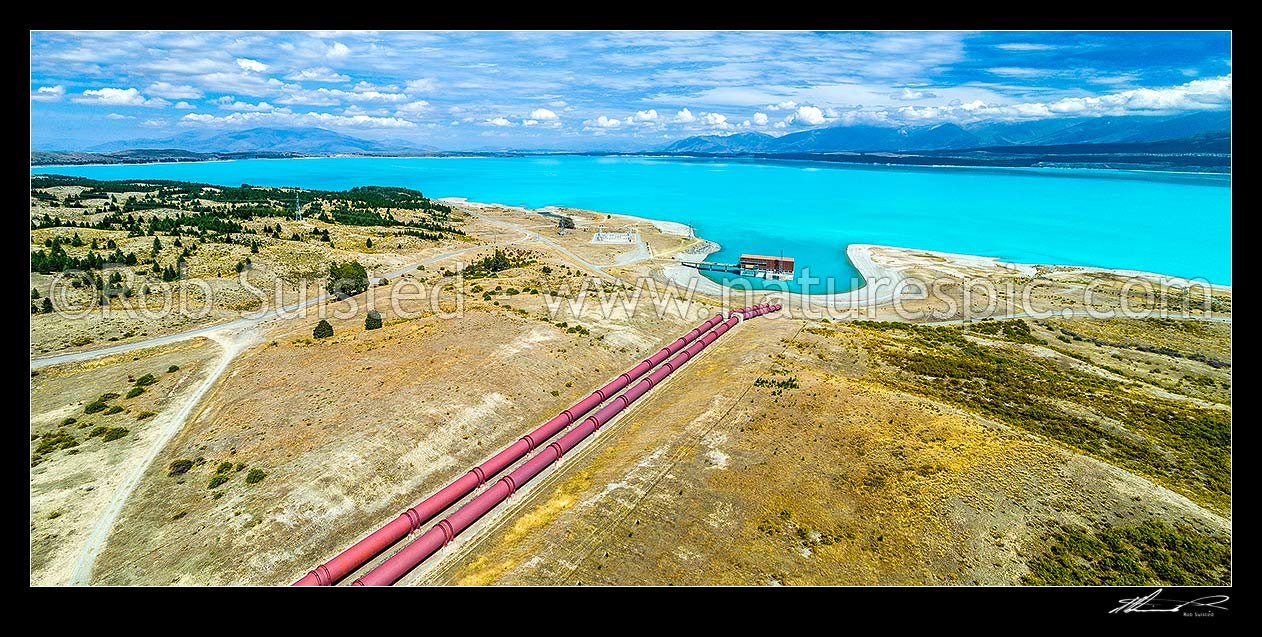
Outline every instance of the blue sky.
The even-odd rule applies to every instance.
[[[320,127],[368,139],[392,139],[456,150],[487,148],[608,149],[653,148],[690,135],[758,131],[776,135],[820,126],[870,124],[893,126],[1135,114],[1162,115],[1231,108],[1231,39],[1226,32],[522,32],[46,32],[31,32],[31,132],[33,148],[81,147],[118,139],[165,138],[192,131],[224,131],[258,127]]]

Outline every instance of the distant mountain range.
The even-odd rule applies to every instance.
[[[1229,142],[1231,117],[1230,111],[1215,111],[1172,117],[1121,116],[1113,117],[1052,119],[1027,122],[994,122],[965,125],[941,124],[917,127],[839,126],[808,130],[777,137],[754,132],[723,136],[711,135],[685,138],[665,146],[660,152],[675,153],[737,154],[930,151],[1022,146],[1051,146],[1073,144],[1107,144],[1152,142],[1188,138],[1211,133],[1225,133]]]
[[[656,150],[589,151],[577,154],[670,154],[696,156],[739,156],[774,159],[801,159],[858,163],[945,164],[959,165],[1128,167],[1137,169],[1231,171],[1230,111],[1197,113],[1175,117],[1149,117],[1135,116],[1065,119],[965,125],[943,124],[916,127],[838,126],[807,130],[778,137],[758,132],[688,137]],[[141,139],[112,142],[85,149],[31,151],[31,165],[103,164],[202,161],[221,159],[275,158],[332,155],[510,155],[535,154],[542,151],[485,151],[473,153],[446,153],[430,147],[362,139],[323,129],[258,128],[227,132],[190,132],[164,139]]]
[[[321,128],[292,129],[273,128],[254,128],[240,131],[216,132],[192,131],[164,139],[139,139],[114,141],[82,149],[89,152],[102,153],[140,149],[176,149],[197,153],[227,153],[272,152],[312,155],[354,153],[382,153],[412,151],[431,151],[436,149],[408,143],[396,143],[361,139]]]

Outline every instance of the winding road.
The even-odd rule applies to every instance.
[[[31,360],[32,369],[71,362],[76,362],[113,354],[161,346],[205,335],[218,343],[222,351],[214,366],[194,391],[182,399],[175,411],[167,411],[154,420],[156,433],[141,459],[134,464],[115,490],[105,508],[91,528],[71,572],[69,585],[89,585],[95,562],[110,534],[124,505],[153,461],[164,447],[182,428],[203,398],[215,384],[238,354],[262,339],[264,321],[289,319],[298,316],[293,311],[326,300],[330,295],[324,294],[304,302],[271,310],[255,317],[249,317],[121,345]],[[434,256],[369,279],[374,284],[382,278],[393,278],[415,269],[419,265],[427,265],[470,251],[487,248],[485,243]],[[529,235],[515,240],[489,245],[510,245],[530,240]]]

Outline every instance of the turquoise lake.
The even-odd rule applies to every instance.
[[[233,185],[284,186],[338,190],[360,185],[391,185],[418,189],[431,198],[454,197],[534,208],[556,205],[694,224],[697,234],[724,247],[708,260],[732,263],[743,252],[795,257],[799,275],[836,278],[835,292],[853,288],[858,275],[844,255],[847,244],[868,243],[999,257],[1007,261],[1135,269],[1231,285],[1231,190],[1228,176],[1122,172],[1101,170],[932,168],[848,166],[815,162],[768,162],[611,157],[551,156],[494,158],[333,158],[135,165],[36,167],[31,172],[64,174],[103,179],[151,178]]]

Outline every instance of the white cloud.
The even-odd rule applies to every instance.
[[[349,92],[333,91],[336,93],[343,93],[347,99],[354,101],[373,101],[396,102],[403,102],[410,99],[408,95],[404,93],[387,93],[374,90]]]
[[[327,67],[316,67],[301,70],[284,76],[285,79],[293,81],[307,81],[325,83],[340,83],[349,82],[351,78],[345,74],[341,74]]]
[[[55,86],[44,86],[40,87],[35,91],[30,94],[31,101],[56,101],[62,98],[65,93],[65,88],[60,84]]]
[[[261,101],[255,105],[237,100],[231,100],[225,101],[220,99],[220,109],[242,112],[265,112],[275,110],[275,107],[265,101]]]
[[[659,115],[655,109],[650,109],[646,111],[637,111],[634,117],[635,121],[644,122],[649,122],[659,120]]]
[[[485,120],[485,123],[492,126],[501,127],[507,127],[516,126],[513,122],[503,117],[496,117],[489,119]]]
[[[236,58],[236,64],[241,68],[247,71],[260,73],[266,71],[269,66],[256,60],[245,58]]]
[[[271,96],[286,88],[297,88],[296,85],[287,85],[275,78],[266,78],[262,76],[245,72],[217,72],[201,75],[196,78],[197,83],[203,88],[211,91],[254,96]]]
[[[350,116],[311,112],[299,114],[278,111],[268,112],[238,112],[223,116],[194,113],[187,114],[181,118],[181,123],[188,125],[204,125],[219,128],[225,128],[267,125],[363,128],[414,128],[417,124],[403,119],[392,117],[377,117],[366,115],[356,115]]]
[[[782,121],[778,121],[774,124],[774,128],[781,129],[782,129],[787,127],[787,123],[785,121],[781,120]]]
[[[724,114],[710,112],[712,113],[702,113],[702,121],[713,128],[721,129],[727,129],[732,126],[727,122],[727,118]]]
[[[417,100],[402,105],[398,107],[396,114],[409,114],[413,115],[421,113],[429,108],[429,102],[422,100]]]
[[[677,112],[677,113],[673,119],[674,122],[679,123],[689,123],[694,122],[696,118],[689,109],[685,107]]]
[[[891,98],[902,101],[911,101],[937,97],[937,94],[927,91],[915,90],[904,87],[900,92],[891,95]]]
[[[536,108],[530,112],[529,118],[536,120],[557,120],[558,118],[557,114],[551,110],[544,108]]]
[[[753,117],[753,121],[755,125],[761,126],[765,126],[768,122],[768,116],[764,113],[760,112],[756,112]]]
[[[429,93],[435,91],[437,87],[437,81],[433,78],[423,78],[407,81],[405,85],[408,92],[413,93]]]
[[[827,121],[821,109],[817,107],[804,105],[797,108],[796,111],[785,119],[785,123],[794,123],[802,125],[817,125],[825,123]]]
[[[987,72],[1004,77],[1025,78],[1032,78],[1052,75],[1056,72],[1044,69],[1040,69],[1025,67],[995,67],[986,69]]]
[[[312,90],[294,88],[295,85],[286,85],[284,96],[274,101],[283,104],[300,104],[322,106],[337,105],[344,101],[353,102],[381,102],[394,103],[407,102],[411,99],[406,93],[384,92],[375,89],[348,91],[337,89],[320,88]]]
[[[589,122],[600,128],[614,128],[618,127],[622,124],[621,120],[616,119],[611,119],[601,114],[596,120]]]
[[[342,111],[342,115],[352,115],[350,116],[361,115],[384,116],[390,114],[387,108],[378,108],[366,109],[357,104],[353,104]]]
[[[190,85],[176,85],[166,82],[156,82],[151,84],[146,88],[145,93],[165,98],[176,99],[197,99],[203,97],[204,93],[200,90]]]
[[[1098,96],[1066,98],[1050,102],[1028,102],[1009,104],[989,104],[980,100],[929,107],[903,106],[895,112],[903,121],[948,121],[963,123],[985,120],[1013,121],[1034,120],[1066,116],[1089,117],[1143,114],[1162,115],[1201,110],[1212,110],[1230,107],[1232,102],[1232,75],[1192,81],[1182,85],[1157,89],[1147,88],[1132,89]]]
[[[346,57],[350,52],[349,47],[339,42],[335,42],[327,48],[325,55],[331,59],[338,59]]]
[[[568,103],[564,100],[554,100],[550,102],[549,101],[548,105],[556,108],[563,108],[568,106]]]
[[[1012,51],[1044,51],[1053,50],[1058,47],[1046,44],[1028,43],[1006,43],[995,45],[995,47],[1003,50]]]
[[[82,103],[115,106],[137,106],[160,107],[166,106],[170,103],[160,98],[147,99],[135,88],[120,89],[110,87],[98,89],[90,89],[83,91],[82,97],[73,98],[75,102]]]
[[[789,100],[790,101],[784,101],[774,104],[768,104],[766,107],[767,110],[772,111],[795,110],[798,106],[797,102]]]
[[[174,108],[182,110],[193,110],[197,107],[188,102],[184,101],[178,101],[174,106]]]
[[[116,120],[120,120],[137,119],[133,116],[123,115],[118,113],[110,113],[106,115],[107,119]]]
[[[281,104],[298,105],[296,104],[315,106],[331,106],[341,104],[340,99],[327,89],[322,88],[317,90],[294,89],[288,90],[283,97],[273,100]]]
[[[526,119],[522,121],[522,126],[529,127],[534,126],[539,124],[538,120],[534,119]]]

